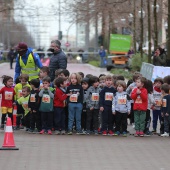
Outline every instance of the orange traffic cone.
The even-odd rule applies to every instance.
[[[13,134],[12,125],[11,118],[8,117],[7,119],[5,131],[4,142],[1,148],[0,149],[1,150],[18,150],[20,149],[15,147],[15,146]]]
[[[18,106],[14,105],[13,112],[13,127],[16,127],[16,117],[17,111],[17,107]]]

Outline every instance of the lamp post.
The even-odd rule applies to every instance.
[[[145,13],[143,9],[143,0],[141,0],[141,11],[138,12],[140,18],[141,28],[141,36],[140,34],[141,37],[140,44],[141,58],[143,58],[143,18],[145,17]]]

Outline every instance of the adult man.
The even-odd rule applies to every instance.
[[[164,50],[165,49],[163,49],[160,47],[156,49],[153,57],[153,65],[158,66],[165,66],[166,64],[166,54]]]
[[[32,79],[38,78],[39,70],[39,68],[43,68],[41,67],[43,66],[39,57],[36,53],[33,53],[31,48],[28,48],[27,44],[23,42],[20,42],[16,48],[18,55],[16,59],[16,63],[15,72],[14,80],[15,80],[19,77],[21,73],[30,75],[29,76],[29,82]]]
[[[51,41],[51,44],[50,49],[53,54],[52,55],[50,59],[49,67],[50,73],[50,77],[52,82],[55,78],[55,71],[59,69],[66,69],[67,67],[67,58],[65,54],[62,50],[61,48],[61,44],[60,41],[56,40],[52,40],[54,41]]]
[[[13,69],[13,61],[15,57],[15,52],[13,48],[11,48],[7,55],[8,58],[10,62],[10,69]]]
[[[103,47],[104,46],[100,46],[99,53],[101,60],[101,62],[100,67],[104,67],[105,63],[103,62],[105,62],[106,52]]]

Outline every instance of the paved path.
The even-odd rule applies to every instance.
[[[170,138],[162,138],[154,134],[152,137],[145,137],[143,138],[139,137],[135,138],[135,137],[131,135],[126,138],[122,137],[98,136],[89,135],[91,136],[82,136],[74,135],[70,136],[66,135],[65,136],[30,134],[26,133],[23,129],[19,131],[15,131],[14,134],[16,146],[19,147],[19,151],[0,151],[0,164],[2,170],[73,170],[143,170],[169,170],[170,165],[169,161],[170,145]],[[100,70],[100,69],[89,66],[86,64],[69,64],[68,69],[72,72],[82,71],[86,74],[90,73],[98,76],[101,73],[105,73],[104,69]],[[9,65],[5,63],[0,65],[0,76],[4,74],[13,76],[13,70],[9,70]],[[4,131],[0,130],[0,145],[3,145]],[[134,132],[131,126],[127,126],[129,131]]]

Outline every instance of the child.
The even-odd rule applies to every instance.
[[[116,91],[112,86],[112,76],[110,75],[106,75],[105,78],[105,86],[102,90],[99,95],[99,101],[100,111],[102,111],[102,128],[103,132],[102,133],[103,135],[107,135],[107,130],[109,135],[113,135],[113,117],[114,119],[112,112],[112,101],[114,96],[116,92]]]
[[[93,119],[93,123],[92,126],[94,129],[94,134],[97,135],[98,133],[98,124],[99,108],[99,94],[101,90],[98,86],[99,86],[99,78],[95,76],[94,76],[89,79],[91,86],[88,88],[86,96],[86,104],[87,112],[86,127],[87,131],[86,134],[90,135],[91,123]]]
[[[16,101],[20,98],[22,97],[22,91],[23,87],[30,87],[29,82],[28,84],[29,76],[26,74],[22,74],[19,79],[20,79],[20,83],[16,84],[14,88],[16,94],[15,97],[15,101]],[[17,118],[15,130],[18,130],[24,128],[22,125],[24,124],[23,119],[22,119],[24,116],[24,110],[22,106],[21,105],[17,105]],[[22,120],[22,124],[21,126],[21,122]]]
[[[66,89],[65,91],[66,83],[66,82],[64,78],[63,77],[59,77],[54,80],[54,85],[55,83],[56,87],[54,98],[54,114],[55,130],[55,134],[59,135],[60,134],[64,135],[65,133],[65,109],[66,101],[65,101],[67,98],[69,94],[66,94]],[[61,130],[61,134],[60,132]]]
[[[126,91],[129,96],[130,96],[133,89],[136,88],[136,83],[137,79],[141,76],[141,74],[137,72],[136,71],[133,75],[133,82],[128,86],[127,87]],[[130,125],[131,123],[134,129],[135,127],[134,122],[134,118],[133,103],[134,103],[132,99],[131,103],[131,107],[130,120]]]
[[[72,130],[74,119],[75,117],[76,121],[76,128],[77,134],[82,134],[81,127],[81,116],[83,104],[83,89],[80,83],[81,83],[81,76],[77,73],[72,73],[70,76],[70,80],[71,84],[68,86],[67,91],[66,93],[70,93],[72,95],[69,97],[68,106],[69,115],[68,130],[68,134],[71,135],[72,135]]]
[[[12,86],[13,86],[13,78],[9,76],[5,76],[7,75],[3,76],[2,75],[3,80],[3,84],[6,85],[0,90],[0,94],[2,94],[1,109],[2,114],[1,119],[1,129],[4,129],[4,125],[7,113],[9,118],[10,117],[12,122],[12,115],[13,105],[15,92]]]
[[[122,126],[123,136],[127,136],[127,118],[130,113],[131,107],[130,97],[129,96],[125,90],[126,90],[126,83],[122,80],[118,80],[117,83],[117,91],[115,97],[113,98],[112,107],[112,111],[115,116],[116,122],[115,136],[120,135],[120,128],[122,124]]]
[[[63,69],[59,74],[59,77],[62,77],[66,79],[65,81],[66,81],[68,87],[70,84],[69,79],[70,73],[67,69]]]
[[[16,104],[19,105],[21,105],[24,111],[24,124],[26,128],[26,131],[29,131],[30,127],[30,113],[28,108],[28,104],[30,91],[30,87],[26,86],[25,85],[22,89],[22,97],[21,97],[18,99]]]
[[[28,106],[30,113],[30,128],[29,132],[36,132],[35,129],[35,125],[39,133],[41,130],[41,119],[39,109],[39,102],[40,104],[39,97],[39,89],[40,83],[39,79],[32,79],[30,82],[31,87],[32,89],[30,93],[30,97],[29,99]]]
[[[41,77],[40,84],[40,89],[44,88],[43,87],[42,79],[45,77],[49,76],[49,68],[47,66],[43,66],[40,70],[40,79]]]
[[[144,135],[145,124],[146,112],[148,104],[148,94],[146,88],[144,88],[145,86],[146,78],[142,77],[139,77],[136,82],[136,86],[138,86],[134,89],[133,90],[131,94],[131,97],[134,101],[133,109],[134,111],[135,129],[136,131],[135,136],[139,136],[143,137]]]
[[[105,76],[101,76],[99,79],[99,86],[102,90],[104,88],[105,84]]]
[[[41,112],[41,117],[42,131],[41,129],[40,134],[44,134],[46,132],[50,135],[52,135],[52,131],[51,131],[53,123],[53,104],[54,94],[54,90],[51,86],[50,88],[50,84],[51,80],[50,77],[47,76],[42,79],[43,87],[39,93],[39,96],[43,99],[41,99],[39,111]]]
[[[145,125],[145,129],[144,132],[146,136],[150,136],[151,134],[151,132],[149,130],[151,120],[150,111],[153,105],[154,105],[153,92],[153,84],[151,80],[147,80],[146,83],[146,87],[148,94],[148,107],[146,113]]]
[[[83,78],[81,82],[81,83],[84,93],[83,106],[81,118],[81,126],[83,131],[86,131],[86,119],[87,115],[86,102],[86,98],[87,90],[89,87],[89,78]]]
[[[151,132],[156,133],[157,128],[157,124],[158,118],[159,116],[160,125],[162,120],[161,111],[161,102],[162,100],[161,87],[163,83],[163,79],[161,78],[157,78],[154,80],[153,95],[153,96],[155,104],[153,108],[153,131]],[[162,133],[164,132],[159,132]]]
[[[169,137],[169,133],[170,121],[170,100],[169,89],[169,85],[167,84],[163,84],[161,87],[161,92],[163,96],[162,103],[162,107],[161,109],[162,115],[164,118],[164,134],[160,135],[163,137]]]

